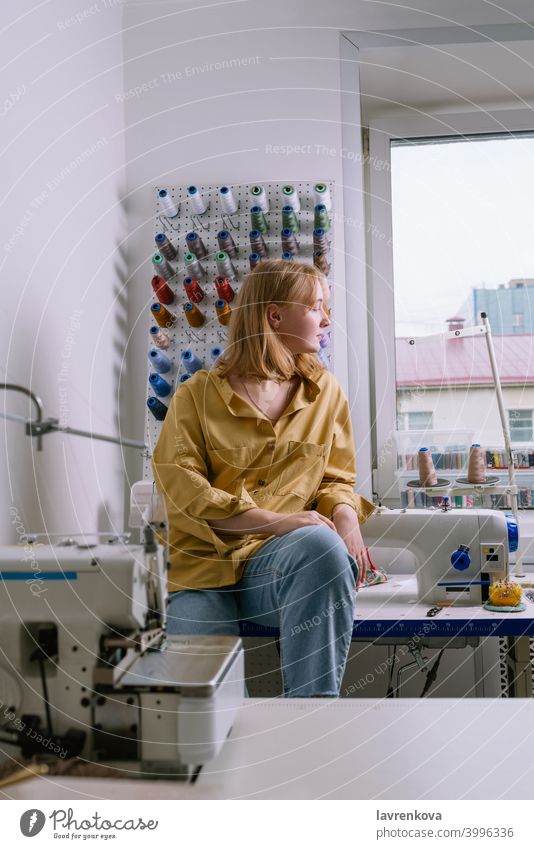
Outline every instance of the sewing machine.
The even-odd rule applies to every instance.
[[[453,603],[467,605],[480,605],[487,599],[489,582],[508,575],[509,553],[518,550],[518,528],[514,516],[494,510],[474,509],[451,509],[445,508],[387,510],[382,507],[366,521],[361,530],[367,547],[407,549],[415,556],[418,593],[418,600],[432,604]]]
[[[231,728],[244,692],[243,648],[239,637],[167,637],[165,631],[166,577],[163,550],[147,526],[144,545],[129,545],[122,537],[92,544],[68,538],[55,546],[32,543],[0,547],[0,620],[2,624],[2,651],[0,657],[0,731],[3,743],[11,741],[27,756],[44,752],[64,758],[79,754],[90,760],[124,765],[127,771],[154,776],[185,776],[218,754]]]

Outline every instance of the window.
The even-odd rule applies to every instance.
[[[508,411],[510,432],[511,442],[531,442],[533,438],[533,410],[528,410],[515,409]]]
[[[534,191],[534,140],[531,116],[519,112],[511,118],[501,111],[480,119],[472,113],[440,115],[444,135],[433,116],[377,118],[370,126],[369,219],[373,225],[366,244],[371,261],[369,280],[373,301],[374,434],[377,443],[373,459],[375,490],[386,505],[394,506],[403,485],[395,470],[396,453],[394,429],[409,431],[409,414],[433,413],[426,441],[438,444],[443,451],[447,445],[467,446],[474,441],[495,449],[505,444],[496,407],[491,370],[483,334],[455,334],[481,322],[481,311],[489,316],[507,409],[516,410],[522,401],[534,411],[534,318],[534,286],[530,285],[534,258],[534,245],[524,229],[529,218],[528,207]],[[514,441],[534,441],[532,420],[522,416],[510,423]],[[528,188],[520,176],[529,170]],[[495,134],[497,117],[504,132]],[[373,163],[386,163],[386,167],[373,167]]]
[[[433,415],[432,411],[415,411],[417,412],[400,413],[398,417],[398,429],[411,431],[416,430],[431,431],[433,427]]]

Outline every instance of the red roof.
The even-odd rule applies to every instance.
[[[428,337],[402,337],[396,339],[396,373],[398,386],[443,386],[493,383],[485,335],[455,338],[439,335]],[[502,384],[534,384],[534,336],[530,334],[492,336],[498,370]]]

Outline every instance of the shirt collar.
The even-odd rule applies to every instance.
[[[219,375],[213,368],[209,373],[210,378],[232,414],[238,417],[251,417],[252,404],[247,402],[233,390],[227,378]],[[321,390],[319,383],[311,378],[303,377],[297,390],[288,406],[279,418],[284,418],[292,413],[313,403]],[[254,411],[256,419],[261,415],[258,411]]]

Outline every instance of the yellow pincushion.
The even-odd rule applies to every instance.
[[[489,603],[494,606],[503,607],[513,607],[520,604],[522,596],[522,589],[520,585],[506,580],[497,580],[490,585],[489,592]]]

